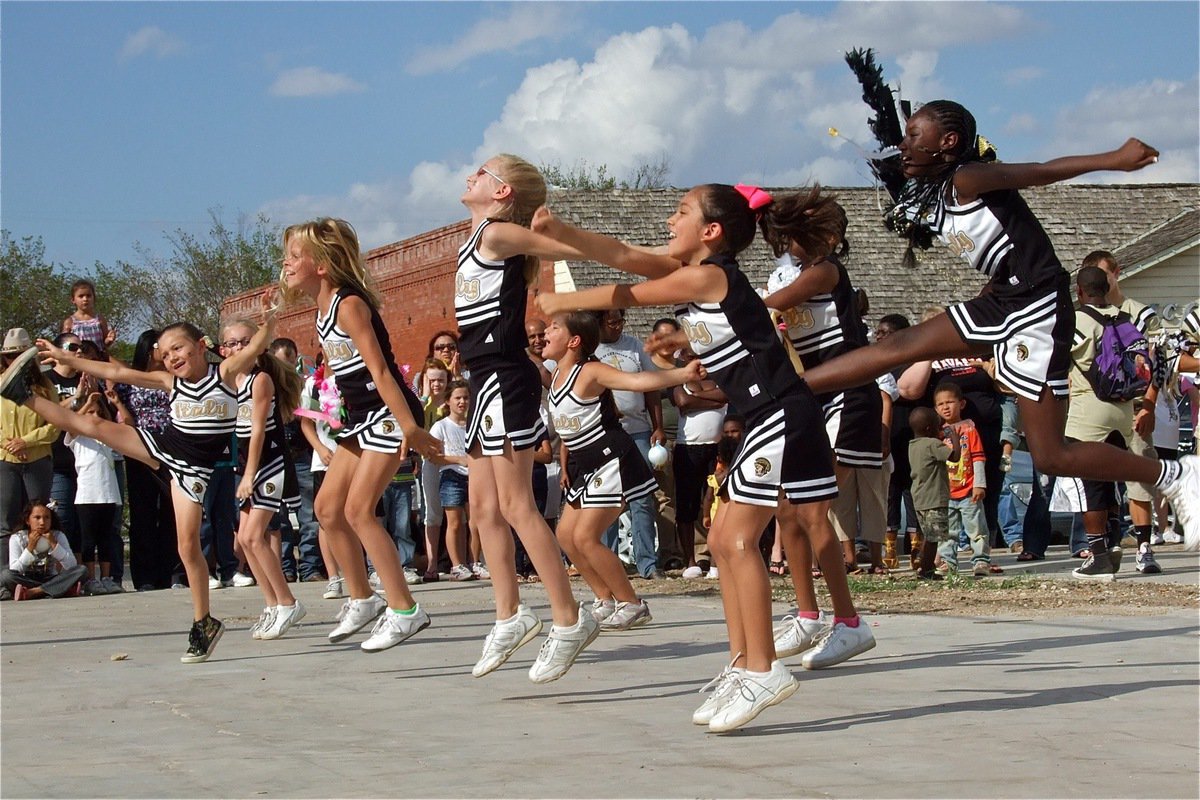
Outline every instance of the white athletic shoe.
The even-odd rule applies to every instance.
[[[517,649],[532,640],[542,629],[542,622],[526,605],[519,605],[517,614],[507,620],[497,620],[485,640],[481,657],[472,670],[473,676],[477,678],[492,672],[508,660]]]
[[[1184,542],[1184,537],[1172,530],[1169,530],[1162,535],[1164,545],[1165,544],[1180,544]]]
[[[619,631],[628,630],[649,623],[653,619],[647,603],[644,599],[639,602],[618,602],[613,613],[599,623],[602,630],[609,631]]]
[[[685,579],[698,579],[703,577],[705,573],[699,566],[692,566],[685,568],[681,574],[681,577]]]
[[[1151,534],[1150,543],[1152,547],[1159,546],[1166,544],[1163,533],[1158,531],[1155,531]]]
[[[262,633],[270,627],[274,618],[275,606],[267,606],[261,611],[259,619],[250,627],[250,634],[253,639],[262,639]]]
[[[565,675],[580,653],[599,636],[600,627],[586,608],[580,603],[576,624],[569,627],[560,627],[552,624],[550,631],[529,671],[529,677],[532,682],[540,684],[554,681]]]
[[[765,709],[781,702],[794,694],[798,687],[798,682],[779,659],[772,663],[770,671],[763,673],[744,671],[733,679],[734,687],[727,702],[715,713],[709,724],[709,732],[722,733],[737,729],[752,720]]]
[[[740,676],[746,670],[732,666],[741,653],[714,678],[702,687],[699,691],[710,693],[708,698],[694,711],[692,719],[694,724],[707,726],[715,715],[730,699],[732,692],[736,690]]]
[[[868,625],[860,616],[860,624],[854,629],[842,623],[836,623],[823,634],[814,645],[802,658],[802,667],[811,670],[826,668],[835,665],[875,647],[876,642]]]
[[[615,600],[603,600],[599,598],[595,598],[590,607],[590,612],[595,620],[601,623],[606,619],[613,614],[617,607]]]
[[[430,626],[431,620],[427,613],[417,604],[412,614],[397,613],[389,609],[381,615],[373,629],[370,638],[362,643],[361,649],[366,652],[379,652],[394,646]]]
[[[344,582],[343,578],[339,576],[334,576],[328,580],[325,592],[322,594],[323,599],[339,599],[345,597]]]
[[[423,583],[424,579],[421,573],[414,568],[410,567],[403,567],[403,572],[406,584],[409,585],[419,585]]]
[[[336,643],[345,640],[374,620],[387,609],[387,602],[377,594],[373,594],[369,597],[364,599],[348,599],[344,604],[338,617],[339,623],[328,635],[330,641]]]
[[[774,627],[774,645],[777,657],[781,659],[791,657],[811,648],[816,642],[820,635],[828,626],[828,621],[823,613],[817,620],[800,617],[798,608],[793,610]]]
[[[223,584],[219,577],[211,576],[208,580],[208,586],[209,590],[215,590],[223,588]]]
[[[297,598],[295,604],[291,606],[280,605],[275,607],[275,612],[270,624],[267,628],[261,631],[259,639],[270,640],[279,638],[306,615],[306,609]]]
[[[1172,483],[1162,490],[1162,494],[1171,502],[1176,518],[1183,530],[1184,549],[1190,551],[1200,549],[1200,457],[1192,455],[1180,457],[1179,462],[1181,470],[1179,477]]]
[[[230,581],[230,584],[234,587],[242,588],[257,585],[254,576],[244,574],[239,571],[235,572]]]

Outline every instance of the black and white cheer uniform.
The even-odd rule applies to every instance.
[[[468,453],[478,443],[484,456],[502,455],[507,439],[515,450],[532,448],[546,432],[539,413],[543,387],[537,369],[526,353],[527,340],[524,329],[528,289],[524,277],[525,257],[519,254],[500,261],[485,259],[477,251],[483,232],[492,221],[484,219],[459,250],[455,289],[455,308],[459,334],[459,352],[469,369],[468,381],[471,399],[467,438]]]
[[[823,426],[823,416],[816,398],[795,372],[765,306],[732,256],[719,254],[704,260],[725,272],[728,289],[720,303],[692,303],[676,306],[675,315],[708,374],[727,395],[731,406],[746,417],[746,434],[722,487],[731,500],[761,506],[776,506],[780,488],[793,504],[833,499],[837,493],[831,450]]]
[[[276,397],[272,397],[264,431],[264,440],[251,496],[241,503],[242,510],[267,509],[275,512],[299,510],[300,502],[298,479],[286,443],[283,424]],[[238,475],[245,475],[253,426],[254,401],[252,391],[254,380],[263,372],[256,368],[245,376],[237,394],[238,408],[236,431],[238,439]]]
[[[561,371],[556,368],[548,395],[549,408],[555,429],[568,449],[568,479],[567,502],[584,507],[618,507],[654,493],[657,488],[657,482],[647,464],[637,451],[633,440],[620,424],[610,390],[597,397],[582,399],[575,392],[575,386],[584,364],[575,364],[561,385],[556,387]],[[638,457],[628,457],[630,453],[636,453]]]
[[[380,396],[372,375],[355,343],[338,324],[338,312],[341,304],[348,296],[356,296],[352,289],[343,286],[336,293],[325,316],[317,315],[317,330],[328,368],[332,370],[346,411],[347,422],[336,434],[339,444],[356,443],[362,450],[389,453],[398,453],[403,438],[399,423]],[[370,310],[370,323],[383,355],[386,368],[399,388],[414,419],[419,422],[424,418],[421,406],[395,362],[387,330],[378,311],[363,297]]]

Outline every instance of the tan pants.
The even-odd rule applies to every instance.
[[[881,543],[885,540],[887,481],[884,469],[854,468],[838,465],[834,468],[838,477],[838,496],[832,501],[829,515],[839,541],[851,541],[860,536],[868,541]]]

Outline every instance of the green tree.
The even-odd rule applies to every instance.
[[[243,215],[232,228],[221,219],[220,208],[209,211],[212,226],[203,238],[179,229],[165,237],[172,251],[165,257],[157,255],[139,242],[133,246],[142,263],[119,262],[111,269],[97,265],[97,274],[111,281],[116,291],[123,291],[140,313],[140,322],[146,326],[160,327],[179,321],[191,322],[215,339],[218,334],[220,306],[224,299],[274,281],[278,278],[282,257],[279,229],[262,214],[250,219]],[[129,334],[135,338],[138,332],[130,330]]]
[[[25,328],[33,337],[53,335],[69,312],[69,287],[72,282],[58,265],[46,261],[44,243],[41,237],[27,236],[17,240],[8,231],[3,229],[0,234],[0,329],[5,330],[16,327]]]
[[[667,177],[670,169],[668,160],[664,154],[657,162],[643,162],[636,167],[627,178],[619,180],[610,174],[606,164],[592,165],[582,158],[565,168],[559,161],[552,164],[542,163],[539,167],[549,187],[560,190],[609,191],[616,189],[636,189],[663,188],[667,186]]]

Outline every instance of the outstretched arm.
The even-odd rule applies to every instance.
[[[662,277],[681,267],[680,262],[667,256],[664,248],[658,246],[652,247],[632,246],[610,237],[577,228],[561,221],[544,206],[536,211],[532,223],[532,230],[573,249],[580,255],[569,256],[576,259],[596,261],[626,272],[652,278]]]
[[[999,190],[1041,186],[1070,179],[1093,171],[1133,171],[1141,169],[1158,160],[1159,152],[1154,148],[1135,138],[1131,138],[1117,150],[1094,154],[1061,157],[1042,163],[1009,164],[1003,163],[972,163],[965,165],[954,174],[954,186],[960,202],[970,202],[983,193]]]
[[[63,364],[76,370],[105,380],[111,383],[122,383],[146,388],[171,390],[173,379],[167,372],[159,371],[142,372],[119,363],[89,360],[73,354],[55,346],[49,340],[37,339],[37,346],[41,352],[40,357],[43,362],[53,361]]]
[[[259,355],[266,351],[275,334],[276,312],[275,300],[276,292],[273,287],[268,287],[261,297],[261,303],[264,321],[258,328],[248,345],[221,362],[220,371],[222,379],[229,385],[233,385],[238,376],[245,374],[251,370]]]
[[[622,284],[599,286],[576,292],[564,293],[543,292],[538,295],[537,304],[543,313],[550,316],[574,310],[599,310],[640,306],[671,305],[690,302],[721,302],[728,290],[727,281],[721,269],[712,265],[703,264],[677,270],[665,276],[636,284]]]
[[[599,394],[602,389],[637,392],[646,392],[655,391],[702,379],[705,373],[699,360],[695,359],[683,367],[668,370],[646,371],[628,373],[599,362],[588,362],[580,374],[583,384],[580,388],[589,395]]]

